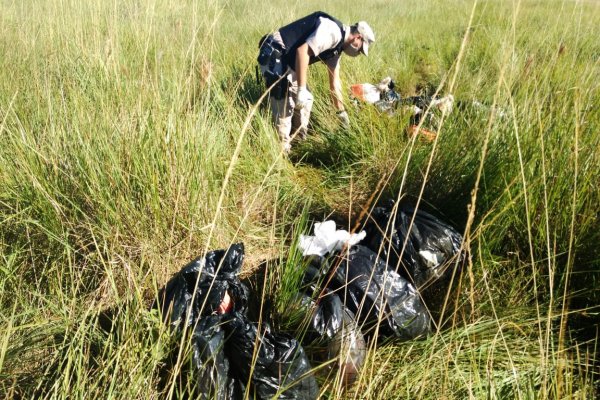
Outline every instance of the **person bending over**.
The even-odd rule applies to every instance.
[[[260,41],[258,61],[267,89],[271,89],[270,98],[272,116],[282,143],[284,152],[289,152],[292,139],[297,136],[305,138],[313,102],[313,96],[307,86],[307,77],[308,65],[321,61],[327,65],[331,98],[342,126],[349,126],[349,118],[343,104],[340,74],[340,59],[342,52],[353,58],[361,54],[368,55],[369,47],[376,39],[371,27],[363,20],[348,27],[335,18],[323,12],[318,11],[291,23],[270,34],[263,36]]]

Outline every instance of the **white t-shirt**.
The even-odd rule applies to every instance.
[[[320,17],[320,23],[317,29],[307,38],[306,42],[309,47],[316,56],[327,50],[335,48],[338,43],[342,40],[342,34],[338,25],[333,21],[328,18]],[[326,60],[327,65],[334,67],[339,63],[340,57],[341,54]]]

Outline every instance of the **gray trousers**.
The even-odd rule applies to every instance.
[[[281,100],[271,99],[271,109],[274,123],[284,146],[288,151],[293,139],[302,139],[306,138],[308,125],[312,108],[312,101],[308,103],[305,107],[299,110],[295,110],[295,101],[298,89],[296,73],[290,69],[287,77],[289,84],[288,93]]]
[[[305,107],[299,110],[295,110],[295,101],[298,89],[297,76],[293,70],[288,69],[286,77],[284,79],[288,78],[288,89],[286,94],[280,99],[270,98],[272,118],[282,143],[283,151],[290,151],[292,139],[304,139],[307,134],[308,125],[313,103],[312,101],[305,105]]]

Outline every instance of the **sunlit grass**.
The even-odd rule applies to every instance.
[[[257,43],[261,35],[322,6],[317,2],[252,4],[244,1],[181,3],[163,0],[143,2],[40,1],[0,1],[0,395],[4,398],[163,398],[171,387],[176,398],[189,388],[166,368],[176,344],[150,306],[159,288],[188,261],[205,251],[244,241],[246,248],[245,274],[266,266],[265,285],[256,295],[269,299],[260,320],[288,329],[279,317],[294,300],[300,262],[292,244],[316,221],[332,217],[350,229],[378,198],[401,197],[420,204],[464,232],[471,260],[460,280],[458,304],[448,308],[443,331],[421,341],[384,344],[373,350],[357,384],[344,393],[337,377],[319,381],[324,395],[333,398],[593,398],[598,393],[597,334],[599,294],[598,209],[600,202],[600,90],[600,3],[593,1],[432,1],[376,2],[356,12],[341,1],[328,2],[326,11],[347,22],[367,19],[378,36],[369,58],[342,59],[344,86],[393,76],[402,95],[451,91],[457,100],[455,111],[445,117],[435,145],[407,137],[408,113],[386,116],[367,106],[348,105],[352,126],[347,132],[339,129],[328,101],[325,67],[311,67],[309,80],[316,99],[312,122],[313,134],[284,157],[264,103],[257,106],[263,89],[254,72]]]

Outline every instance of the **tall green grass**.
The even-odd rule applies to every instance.
[[[2,398],[158,398],[183,395],[192,384],[164,371],[176,343],[149,307],[160,287],[191,258],[242,240],[246,246],[245,275],[266,264],[263,294],[275,306],[260,319],[284,327],[276,316],[293,303],[298,271],[292,243],[310,228],[310,221],[333,217],[349,229],[379,198],[394,197],[417,202],[463,232],[471,258],[460,280],[458,303],[447,313],[443,330],[426,340],[386,344],[372,350],[359,381],[345,392],[338,378],[321,379],[323,396],[334,398],[592,398],[598,395],[598,335],[599,273],[600,91],[600,4],[595,1],[432,1],[373,2],[355,9],[340,1],[328,2],[325,10],[349,23],[364,19],[375,29],[377,39],[368,58],[342,59],[343,85],[394,78],[401,95],[452,92],[460,105],[444,119],[435,144],[407,138],[408,113],[388,117],[365,105],[348,106],[353,125],[346,132],[339,129],[328,101],[325,67],[311,66],[309,80],[316,99],[312,122],[313,134],[287,157],[283,156],[265,104],[258,104],[263,88],[253,73],[258,39],[265,33],[323,6],[315,1],[254,3],[238,0],[226,2],[21,0],[2,0],[0,4],[0,391]],[[475,100],[490,108],[474,108]]]

